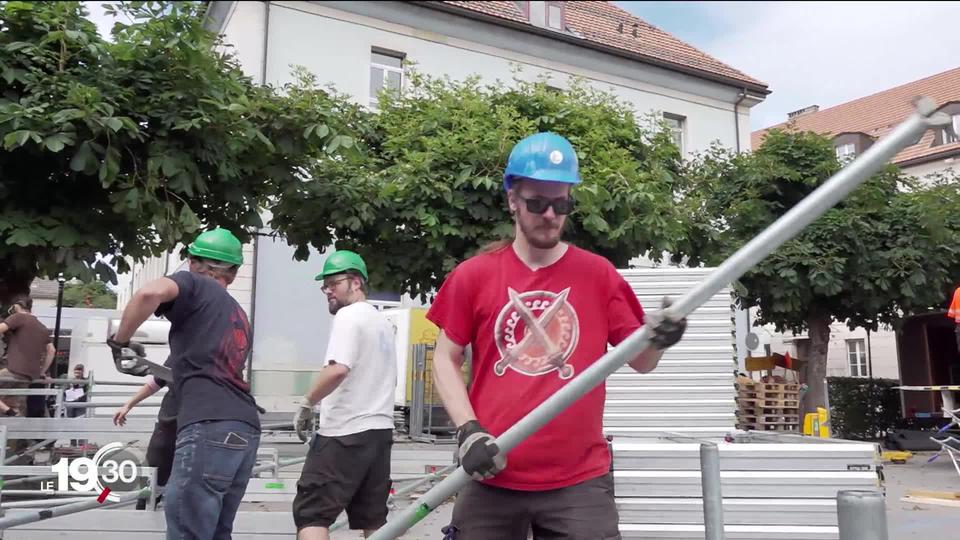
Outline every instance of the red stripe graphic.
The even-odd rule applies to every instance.
[[[110,492],[110,488],[106,487],[98,497],[97,499],[98,503],[102,504],[106,499]]]

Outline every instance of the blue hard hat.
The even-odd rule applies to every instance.
[[[565,138],[557,134],[549,132],[542,132],[527,137],[518,142],[511,151],[504,174],[504,189],[508,191],[514,178],[528,178],[533,180],[559,182],[571,184],[577,184],[581,181],[579,171],[577,156],[571,143]]]

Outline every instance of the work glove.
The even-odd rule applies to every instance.
[[[138,376],[146,376],[149,372],[149,366],[143,365],[137,366],[135,362],[131,365],[127,365],[130,361],[134,361],[138,358],[146,358],[146,352],[144,346],[136,341],[120,342],[116,341],[113,335],[106,342],[111,350],[116,368],[123,373]]]
[[[475,419],[467,422],[458,428],[458,442],[459,446],[458,455],[460,464],[468,474],[478,481],[492,478],[506,467],[506,457],[500,454],[500,450],[495,442],[495,438],[489,433]]]
[[[667,317],[665,310],[673,303],[672,299],[668,297],[664,297],[659,311],[646,315],[645,324],[649,326],[652,332],[651,343],[658,349],[662,351],[676,344],[682,337],[686,329],[687,323],[685,318],[675,320]]]
[[[305,401],[298,408],[295,414],[293,422],[296,433],[302,442],[307,442],[314,429],[315,418],[314,407]]]

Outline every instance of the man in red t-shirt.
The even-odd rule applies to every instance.
[[[580,182],[576,153],[568,141],[554,133],[538,133],[520,141],[511,152],[503,179],[515,225],[515,239],[487,249],[457,266],[447,277],[426,317],[442,329],[433,357],[436,388],[458,430],[460,464],[475,479],[459,493],[447,535],[458,540],[525,540],[532,528],[534,538],[620,538],[607,443],[601,430],[606,386],[598,385],[504,457],[492,441],[605,354],[608,344],[618,344],[644,324],[645,314],[633,291],[611,263],[604,258],[560,241],[562,229],[573,205],[571,186]],[[653,345],[629,363],[639,373],[653,370],[664,350],[681,339],[686,320],[671,321],[658,312],[645,317],[654,332]],[[471,385],[468,393],[460,372],[466,346],[472,346]]]

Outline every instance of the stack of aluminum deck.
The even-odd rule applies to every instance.
[[[698,438],[719,443],[725,529],[727,539],[837,539],[836,492],[848,489],[879,489],[879,449],[875,444],[807,438],[784,434],[748,434],[735,432],[735,386],[734,313],[729,289],[723,290],[689,316],[685,339],[667,351],[654,373],[638,374],[626,366],[608,379],[604,423],[606,433],[614,438],[614,473],[621,532],[624,538],[701,540],[704,536]],[[680,297],[709,275],[710,269],[661,269],[621,271],[647,310],[657,309],[664,295]],[[722,442],[727,434],[733,435],[734,443]]]

